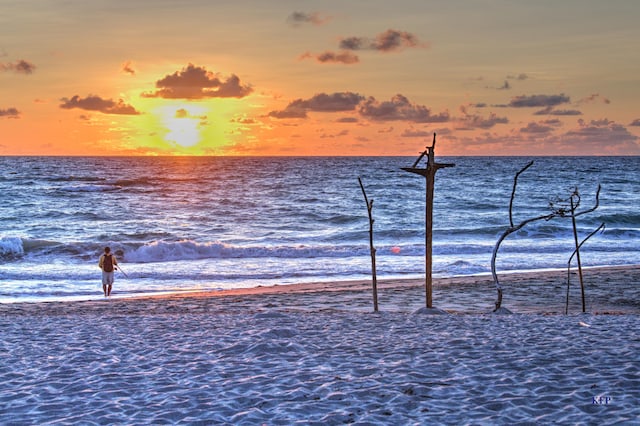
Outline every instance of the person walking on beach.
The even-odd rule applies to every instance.
[[[102,270],[102,285],[105,298],[111,295],[112,287],[114,280],[114,270],[116,269],[117,261],[116,257],[111,253],[111,249],[108,246],[104,248],[104,253],[100,256],[99,261],[99,266]]]

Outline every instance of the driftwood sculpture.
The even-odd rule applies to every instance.
[[[513,220],[513,204],[516,192],[518,179],[521,174],[533,165],[534,161],[531,161],[515,174],[509,207],[509,222],[510,226],[503,232],[496,243],[492,254],[491,263],[491,270],[497,292],[497,298],[494,311],[495,312],[501,309],[503,293],[496,270],[496,258],[500,245],[505,239],[509,235],[521,229],[528,224],[542,220],[548,221],[556,217],[564,217],[571,216],[574,224],[574,234],[576,241],[576,252],[579,252],[579,244],[577,244],[577,234],[575,230],[575,217],[594,211],[599,205],[599,195],[601,187],[598,185],[595,205],[593,208],[577,213],[576,210],[579,204],[579,198],[574,198],[578,192],[576,188],[569,199],[570,207],[557,207],[552,203],[550,203],[551,212],[548,214],[526,219],[516,225]]]
[[[374,220],[372,214],[373,203],[373,199],[369,200],[366,194],[366,192],[360,177],[358,177],[358,181],[364,197],[365,202],[367,207],[369,222],[369,239],[370,253],[372,269],[372,281],[373,297],[374,311],[378,313],[377,277],[376,270],[376,250],[374,246],[373,239],[373,228]]]
[[[418,158],[414,163],[412,167],[401,169],[405,171],[426,177],[425,239],[425,285],[426,309],[433,309],[432,298],[432,238],[433,216],[433,203],[434,197],[435,175],[440,168],[452,167],[456,164],[448,163],[435,163],[435,156],[436,132],[434,133],[432,146],[427,148]],[[427,159],[425,168],[417,168],[418,164],[426,155]]]

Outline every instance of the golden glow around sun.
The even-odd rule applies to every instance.
[[[131,148],[149,155],[224,155],[227,149],[239,140],[247,140],[253,127],[238,121],[238,117],[246,117],[247,106],[236,99],[218,99],[202,101],[174,100],[141,97],[135,100],[136,105],[143,113],[130,118],[131,125],[135,127],[135,134],[129,142]]]

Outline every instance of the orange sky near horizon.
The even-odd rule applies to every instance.
[[[0,1],[0,155],[417,155],[438,134],[437,155],[640,155],[640,25],[640,1],[563,0],[558,1],[498,0],[298,1],[215,1],[196,0],[147,2],[134,0]]]

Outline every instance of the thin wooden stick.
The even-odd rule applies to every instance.
[[[585,238],[580,243],[577,248],[572,254],[569,259],[567,267],[567,286],[566,295],[565,310],[565,314],[568,314],[569,298],[570,276],[570,272],[571,262],[573,258],[584,243],[588,240],[594,235],[600,231],[604,231],[606,227],[604,221],[598,228],[593,231]]]
[[[378,313],[378,300],[377,287],[376,264],[375,253],[376,255],[376,249],[374,248],[373,237],[373,228],[374,220],[372,216],[373,199],[369,200],[366,194],[366,192],[360,177],[358,177],[358,181],[364,197],[367,208],[369,221],[369,238],[370,252],[372,268],[372,281],[373,297],[374,311]]]

